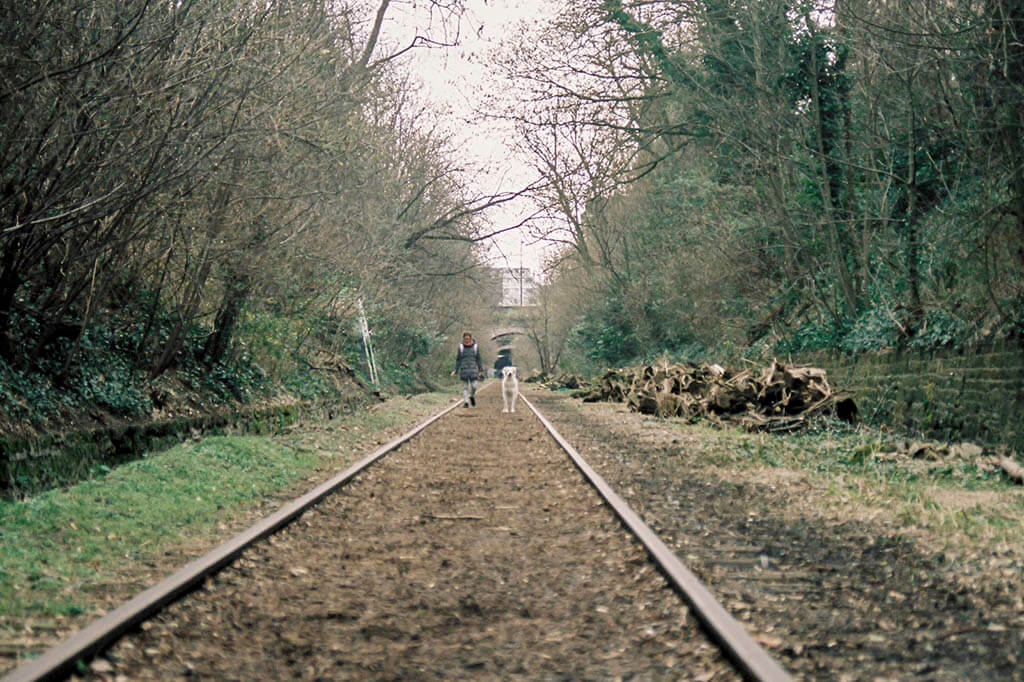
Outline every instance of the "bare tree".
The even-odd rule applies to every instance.
[[[203,135],[204,126],[220,104],[218,90],[230,70],[232,55],[227,49],[211,60],[209,54],[193,48],[205,21],[195,3],[185,1],[172,7],[144,2],[98,4],[69,1],[47,4],[43,11],[20,6],[10,10],[31,12],[25,16],[7,15],[4,28],[18,27],[18,41],[26,49],[9,51],[0,103],[5,121],[0,147],[7,173],[0,200],[0,248],[0,354],[10,358],[9,333],[16,320],[28,316],[49,329],[64,325],[67,318],[78,319],[73,336],[78,340],[106,291],[117,279],[119,261],[130,243],[145,236],[156,217],[147,210],[150,198],[181,181],[218,142]]]

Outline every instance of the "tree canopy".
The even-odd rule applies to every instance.
[[[507,115],[518,123],[523,146],[548,184],[536,198],[550,213],[549,236],[563,244],[566,267],[582,265],[591,286],[580,304],[576,338],[581,353],[608,363],[657,354],[782,353],[820,347],[857,353],[892,346],[964,346],[1001,338],[1021,338],[1024,309],[1024,230],[1022,36],[1024,5],[1015,0],[940,4],[911,0],[893,3],[702,0],[645,1],[591,0],[566,6],[555,20],[508,44],[494,65],[508,80]]]
[[[9,2],[0,13],[5,48],[0,68],[0,364],[22,381],[22,402],[33,373],[83,392],[96,370],[83,368],[98,347],[113,351],[126,374],[156,378],[185,360],[213,368],[244,359],[264,371],[304,362],[319,352],[356,355],[360,338],[352,333],[360,300],[376,326],[391,330],[377,341],[396,366],[426,356],[467,311],[452,282],[467,280],[479,263],[480,211],[503,198],[475,193],[437,116],[417,96],[401,55],[430,38],[419,34],[410,45],[393,48],[380,37],[389,2],[376,4],[290,0],[156,3],[61,0],[49,3]],[[457,19],[462,3],[435,3],[442,20]]]
[[[157,378],[184,362],[216,375],[230,365],[270,374],[309,365],[317,355],[357,358],[360,304],[381,330],[377,350],[401,368],[438,353],[446,334],[481,319],[481,243],[509,226],[491,226],[481,216],[528,194],[536,207],[521,228],[559,246],[529,336],[547,371],[560,364],[613,363],[656,355],[780,354],[821,347],[857,353],[890,346],[961,346],[1024,335],[1024,2],[987,0],[969,3],[754,0],[592,0],[560,4],[555,17],[510,31],[488,66],[494,79],[483,113],[515,127],[512,144],[539,178],[527,188],[481,193],[440,116],[421,100],[404,61],[420,47],[455,45],[466,2],[429,0],[440,34],[419,33],[402,44],[384,38],[392,2],[300,0],[181,2],[56,0],[42,5],[16,0],[0,11],[5,50],[0,58],[0,369],[21,384],[5,395],[19,405],[38,392],[35,375],[135,410],[115,376]]]

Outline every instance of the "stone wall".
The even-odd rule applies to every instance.
[[[815,365],[827,370],[830,383],[834,389],[854,391],[860,417],[869,424],[887,423],[914,433],[941,440],[969,440],[987,445],[1007,445],[1024,454],[1024,351],[1019,347],[1001,346],[967,351],[939,351],[927,353],[893,352],[855,358],[821,353],[796,356],[790,359],[794,363]]]

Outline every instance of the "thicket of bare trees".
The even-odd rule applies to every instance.
[[[488,112],[505,112],[541,180],[531,187],[544,235],[565,248],[538,313],[534,345],[549,365],[576,342],[592,359],[610,363],[661,352],[698,353],[725,345],[781,352],[819,346],[855,351],[895,344],[933,346],[1024,334],[1024,1],[931,2],[924,1],[588,0],[564,4],[556,19],[512,36],[492,67],[511,87],[494,87]],[[233,358],[253,358],[272,375],[318,352],[352,354],[358,301],[369,309],[383,353],[396,363],[414,362],[469,316],[468,277],[488,228],[477,216],[517,196],[474,194],[443,126],[418,102],[398,58],[432,38],[420,35],[399,46],[381,39],[391,0],[56,1],[40,4],[14,0],[0,9],[0,311],[0,369],[23,377],[17,400],[30,401],[33,371],[99,392],[117,373],[158,378],[184,359],[216,369]],[[79,369],[102,349],[113,350],[120,364],[87,381]],[[428,0],[440,26],[461,16],[461,0]]]
[[[576,337],[592,358],[611,363],[664,351],[694,353],[726,343],[737,349],[766,348],[774,352],[824,346],[853,352],[900,344],[926,347],[974,343],[999,336],[1021,338],[1024,324],[1024,6],[1019,0],[937,3],[932,2],[675,0],[655,1],[591,0],[566,7],[555,21],[512,43],[494,63],[517,88],[509,103],[526,151],[547,183],[536,199],[548,209],[547,235],[564,243],[563,258],[586,274],[588,294],[581,299]]]
[[[474,214],[489,200],[469,194],[448,142],[394,59],[426,37],[387,53],[379,31],[390,5],[320,0],[129,1],[61,0],[41,4],[15,0],[0,10],[0,165],[0,360],[10,372],[44,371],[67,383],[88,350],[116,347],[132,373],[156,378],[187,356],[211,367],[226,362],[233,347],[270,369],[317,350],[346,353],[360,298],[376,323],[389,330],[377,340],[398,364],[423,355],[462,313],[452,282],[472,269],[477,235]],[[457,17],[461,3],[435,3],[440,17]]]

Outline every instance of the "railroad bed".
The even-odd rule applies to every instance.
[[[480,392],[477,408],[455,408],[332,493],[311,508],[275,534],[249,547],[195,591],[165,608],[103,653],[92,677],[107,679],[637,679],[737,680],[743,676],[698,625],[694,609],[651,562],[648,554],[523,404],[515,414],[502,414],[497,385]],[[1016,622],[995,604],[975,604],[923,570],[926,560],[908,546],[864,543],[867,527],[788,525],[770,517],[782,501],[759,489],[708,478],[680,453],[689,446],[646,426],[637,440],[636,415],[621,414],[622,431],[589,415],[566,397],[525,387],[528,396],[666,538],[675,553],[693,564],[751,633],[801,679],[1021,679],[1013,658],[1023,640],[1020,631],[991,624]]]
[[[279,531],[249,547],[194,592],[174,602],[102,653],[101,674],[130,680],[195,678],[204,679],[478,679],[482,678],[589,679],[741,679],[740,674],[701,629],[691,610],[522,400],[516,413],[503,414],[497,385],[480,391],[475,408],[457,407],[363,471]]]

